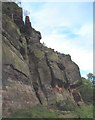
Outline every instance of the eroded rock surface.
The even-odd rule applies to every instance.
[[[14,3],[3,3],[3,14],[2,18],[3,22],[2,34],[3,50],[3,116],[8,115],[14,110],[20,109],[29,108],[39,103],[43,105],[47,105],[54,104],[57,102],[63,101],[68,99],[78,104],[78,102],[82,101],[81,97],[79,93],[74,91],[77,87],[81,85],[82,82],[78,65],[77,65],[71,60],[71,56],[69,55],[61,54],[51,49],[44,46],[40,43],[41,37],[41,33],[35,30],[32,26],[28,16],[26,16],[25,23],[23,21],[22,9],[19,7]]]

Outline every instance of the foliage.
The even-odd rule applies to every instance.
[[[45,46],[47,45],[43,42],[42,45]]]
[[[57,104],[53,106],[50,108],[55,110],[54,112],[50,112],[49,109],[48,109],[45,107],[41,105],[38,105],[30,109],[22,110],[20,110],[16,112],[11,115],[9,120],[12,120],[12,118],[11,117],[15,118],[14,120],[17,120],[19,118],[40,118],[40,120],[44,120],[46,118],[59,118],[64,116],[66,115],[61,112],[64,111],[70,111],[70,117],[71,115],[70,119],[71,118],[74,116],[75,116],[74,118],[83,118],[81,119],[85,118],[83,119],[92,118],[93,116],[93,104],[92,106],[93,98],[93,84],[91,80],[90,79],[90,78],[87,79],[82,77],[82,83],[83,83],[79,89],[80,92],[84,102],[87,104],[90,104],[88,105],[83,104],[85,105],[83,106],[81,106],[79,107],[71,101],[70,100],[66,100],[58,103],[55,103]],[[63,116],[59,116],[62,114],[63,114]],[[55,111],[58,110],[59,110],[59,112]],[[68,115],[69,115],[69,114],[65,113]]]
[[[43,106],[42,105],[38,105],[34,107],[33,108],[24,110],[20,110],[14,113],[9,117],[11,118],[58,118],[58,115],[56,113],[52,112],[52,113],[47,109]]]
[[[69,100],[65,100],[65,101],[57,103],[56,105],[59,110],[64,111],[74,111],[76,107],[77,109],[78,106],[76,104]]]
[[[76,109],[75,114],[76,112],[76,118],[93,118],[93,105],[88,105],[90,106],[82,106]]]
[[[93,103],[93,86],[91,81],[83,77],[82,78],[82,84],[80,88],[79,87],[79,91],[81,95],[83,100],[86,104],[90,104]]]
[[[29,11],[25,10],[24,11],[24,16],[27,16],[31,13]]]
[[[87,76],[89,81],[91,81],[94,86],[95,79],[95,75],[91,73],[88,73]]]
[[[13,0],[13,2],[15,2],[17,4],[21,4],[21,0]]]

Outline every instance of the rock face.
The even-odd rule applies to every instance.
[[[76,103],[82,101],[81,97],[79,93],[76,88],[82,84],[79,68],[71,59],[70,55],[61,54],[53,50],[44,46],[40,43],[41,37],[41,33],[32,28],[31,23],[28,16],[26,16],[25,23],[23,22],[22,9],[19,7],[14,3],[3,3],[3,11],[2,20],[3,22],[2,35],[3,41],[2,39],[3,46],[2,44],[3,52],[3,104],[3,116],[8,116],[13,110],[28,108],[40,103],[40,104],[45,105],[55,104],[57,102],[63,101],[68,99]]]

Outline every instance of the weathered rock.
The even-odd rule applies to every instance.
[[[25,21],[25,31],[24,29],[25,33],[26,34],[30,36],[32,34],[32,30],[31,23],[29,19],[29,16],[26,16]]]
[[[77,85],[81,85],[82,81],[81,80],[81,76],[79,71],[79,67],[72,61],[70,55],[65,55],[65,56],[60,54],[59,56],[60,58],[60,63],[65,67],[65,71],[67,79],[70,84],[71,88],[72,86],[73,88],[79,86]]]
[[[21,57],[15,54],[17,53],[14,52],[7,46],[3,43],[3,48],[2,46],[3,50],[3,64],[4,64],[8,65],[6,64],[12,65],[14,69],[19,70],[17,71],[21,72],[27,76],[29,76],[29,72],[30,74],[29,69],[23,58],[19,58]]]
[[[33,27],[32,29],[31,23],[28,16],[26,16],[25,24],[24,25],[22,14],[22,9],[19,7],[14,3],[3,3],[3,28],[2,32],[3,36],[2,35],[3,41],[3,72],[3,111],[4,115],[8,115],[14,110],[28,108],[39,103],[45,105],[55,104],[57,102],[63,101],[68,99],[74,102],[80,102],[81,100],[79,96],[78,97],[79,93],[74,93],[73,89],[74,89],[81,84],[81,78],[78,66],[72,61],[70,55],[61,54],[51,49],[44,46],[40,43],[41,36],[40,32],[36,31]]]
[[[24,24],[23,19],[22,8],[18,7],[19,6],[15,3],[11,2],[5,2],[1,4],[3,5],[2,9],[2,13],[7,15],[7,16],[11,18],[11,19],[20,29],[21,31],[21,27],[22,28]],[[11,7],[10,8],[10,6],[11,6]]]
[[[3,116],[5,117],[9,115],[11,115],[9,114],[13,112],[11,111],[16,111],[17,109],[21,109],[32,108],[30,107],[34,106],[40,102],[38,100],[33,89],[33,86],[31,86],[31,82],[28,77],[16,70],[11,66],[9,65],[3,65],[3,82],[2,80],[3,84],[2,82],[3,86],[3,94],[2,92],[3,100]]]

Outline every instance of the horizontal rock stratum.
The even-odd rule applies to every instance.
[[[2,18],[2,38],[3,60],[3,111],[3,116],[8,116],[13,111],[15,111],[19,109],[23,109],[30,108],[38,104],[47,105],[55,104],[57,102],[63,101],[68,99],[76,103],[77,104],[82,101],[80,94],[76,88],[82,84],[82,82],[78,65],[73,62],[70,55],[60,54],[59,52],[55,52],[54,50],[42,45],[40,42],[41,38],[41,33],[33,28],[32,27],[31,23],[28,16],[26,16],[25,20],[25,24],[23,20],[22,9],[16,3],[12,3],[12,2],[9,3],[5,2],[7,3],[2,3],[2,13],[3,11]]]

